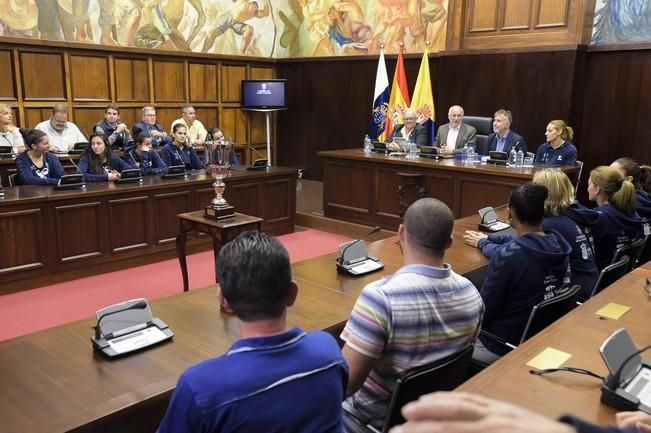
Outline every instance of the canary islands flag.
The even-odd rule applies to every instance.
[[[394,126],[404,123],[403,118],[404,110],[410,106],[410,101],[403,57],[403,47],[400,48],[393,79],[388,107],[388,115],[385,130],[382,137],[383,142],[391,133]]]
[[[428,134],[428,145],[433,144],[435,137],[435,112],[429,67],[429,61],[427,47],[423,55],[411,103],[411,108],[417,112],[418,116],[418,122],[427,128]]]
[[[388,109],[389,93],[389,85],[383,49],[381,49],[376,76],[374,96],[372,107],[371,132],[369,137],[373,138],[380,138],[386,127],[386,121]]]

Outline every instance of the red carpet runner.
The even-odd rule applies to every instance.
[[[180,268],[177,259],[173,259],[147,265],[75,280],[35,289],[18,292],[0,297],[0,341],[92,316],[96,311],[102,307],[133,298],[144,297],[149,301],[183,292]],[[279,241],[288,249],[292,263],[311,258],[336,251],[339,244],[351,240],[346,237],[310,229],[278,237]],[[214,268],[212,250],[188,256],[188,268],[190,288],[200,288],[214,284]]]

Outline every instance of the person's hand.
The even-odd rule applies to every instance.
[[[127,128],[126,124],[122,123],[120,123],[117,127],[115,131],[115,132],[119,134],[127,130]]]
[[[576,433],[575,429],[571,426],[548,418],[523,408],[504,402],[484,397],[479,395],[460,392],[437,392],[420,397],[417,401],[409,403],[402,408],[402,413],[407,422],[390,430],[391,433]]]
[[[198,145],[200,146],[204,144],[204,140],[200,139],[198,139],[193,142],[193,145]]]
[[[387,149],[390,151],[401,151],[401,149],[400,145],[394,142],[390,142],[387,146]]]
[[[166,133],[151,129],[150,134],[153,137],[164,137]]]
[[[639,432],[646,433],[651,433],[651,415],[641,411],[635,411],[633,412],[621,412],[616,414],[616,418],[617,426],[621,428],[628,428],[635,429]]]
[[[463,237],[464,241],[469,245],[473,246],[474,247],[478,247],[478,244],[481,239],[486,239],[488,236],[485,234],[477,231],[473,231],[467,230],[469,231],[466,231]]]
[[[120,178],[121,177],[120,173],[114,170],[111,170],[108,174],[108,180],[110,181],[114,181]]]
[[[141,147],[141,152],[149,152],[151,148],[149,145],[147,145],[143,144]]]

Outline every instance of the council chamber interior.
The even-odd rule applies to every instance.
[[[449,206],[455,216],[454,243],[445,260],[480,288],[488,261],[480,251],[463,244],[464,230],[477,230],[479,208],[504,206],[511,190],[532,179],[535,169],[516,171],[482,165],[470,168],[443,161],[412,161],[362,153],[363,137],[369,133],[380,44],[384,47],[390,85],[401,46],[409,91],[412,96],[426,48],[437,127],[448,122],[448,106],[461,105],[467,116],[491,117],[501,107],[513,112],[512,130],[523,136],[532,152],[544,141],[547,122],[563,118],[574,130],[574,141],[583,169],[568,168],[577,185],[576,199],[590,207],[587,189],[590,170],[626,156],[645,164],[651,163],[651,36],[646,29],[602,27],[603,19],[615,23],[631,11],[609,7],[606,0],[405,0],[401,2],[340,1],[272,2],[270,14],[246,18],[251,34],[223,28],[212,46],[205,42],[235,1],[219,0],[183,3],[173,11],[172,3],[157,5],[170,34],[160,33],[161,24],[147,23],[149,6],[116,9],[108,22],[94,0],[83,15],[60,2],[46,11],[32,0],[13,4],[7,18],[0,18],[0,103],[13,107],[13,124],[28,129],[49,118],[54,104],[66,106],[71,120],[88,137],[110,104],[120,106],[120,119],[130,127],[141,120],[141,107],[153,106],[165,131],[188,105],[207,128],[219,127],[233,142],[241,167],[227,176],[225,197],[238,213],[258,218],[247,226],[278,236],[314,230],[358,239],[378,225],[382,230],[366,238],[368,253],[384,262],[383,270],[358,277],[336,272],[337,250],[291,264],[299,289],[298,302],[288,310],[287,323],[307,330],[325,330],[338,337],[364,285],[399,270],[403,259],[394,241],[406,208],[416,197],[436,197]],[[95,310],[60,325],[0,341],[0,379],[5,384],[0,414],[10,431],[156,431],[181,371],[202,360],[223,354],[238,338],[237,319],[219,311],[214,284],[186,291],[179,283],[178,293],[150,301],[153,313],[167,322],[176,334],[172,341],[113,360],[93,351],[90,327],[96,323]],[[196,253],[209,252],[238,234],[232,227],[200,231],[191,213],[202,212],[215,195],[212,177],[206,172],[168,182],[149,175],[140,184],[89,184],[85,190],[53,191],[50,187],[10,186],[9,178],[17,171],[12,157],[0,159],[0,174],[4,195],[0,200],[0,298],[16,297],[40,288],[144,266]],[[459,387],[514,402],[555,418],[569,411],[595,423],[613,424],[615,410],[599,402],[600,386],[588,379],[539,377],[529,374],[528,362],[547,347],[573,354],[567,364],[607,373],[597,347],[615,328],[627,328],[639,346],[650,343],[648,295],[641,289],[651,267],[641,265]],[[286,79],[287,109],[270,113],[271,168],[261,171],[246,171],[256,160],[267,158],[267,114],[242,108],[241,81]],[[632,308],[618,319],[606,319],[596,312],[615,302]],[[75,158],[59,157],[67,173],[75,172]],[[404,16],[398,24],[388,18],[392,13]],[[36,307],[29,314],[48,315]],[[258,11],[268,4],[257,0]]]

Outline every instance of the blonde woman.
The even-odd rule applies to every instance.
[[[547,125],[545,134],[546,142],[538,147],[535,158],[535,163],[553,166],[571,166],[576,164],[577,158],[577,148],[570,142],[573,138],[573,129],[562,120],[552,120]]]
[[[623,157],[614,161],[610,166],[618,171],[627,180],[631,181],[635,187],[636,191],[637,211],[642,218],[651,219],[651,197],[645,189],[645,185],[651,180],[651,167],[647,166],[642,166],[634,159],[627,157]]]
[[[636,213],[636,203],[635,186],[615,169],[607,166],[601,166],[591,170],[587,189],[590,200],[596,202],[600,216],[599,220],[593,231],[597,266],[601,269],[610,264],[615,250],[619,247],[624,246],[644,237],[645,221]]]
[[[11,145],[13,153],[22,153],[25,149],[23,138],[18,129],[13,123],[13,117],[12,108],[5,104],[0,104],[0,146],[6,146]]]
[[[548,196],[544,203],[545,215],[543,226],[543,231],[554,231],[561,235],[569,244],[572,250],[570,254],[571,283],[582,287],[583,298],[588,298],[598,277],[599,272],[596,265],[594,244],[592,229],[598,222],[599,215],[597,211],[584,207],[575,200],[574,193],[574,188],[566,174],[560,170],[550,168],[538,172],[534,175],[533,183],[545,186],[548,192]]]

